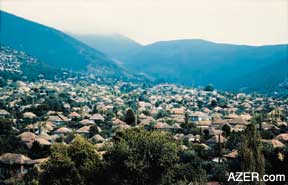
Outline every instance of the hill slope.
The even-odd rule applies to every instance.
[[[57,79],[65,77],[65,74],[69,74],[66,71],[60,70],[49,66],[43,63],[37,59],[30,56],[24,52],[15,50],[11,48],[6,46],[0,45],[0,77],[5,80],[4,81],[8,79],[16,81],[17,80],[24,80],[33,81],[41,79],[53,80],[57,78]]]
[[[126,59],[133,54],[141,49],[142,45],[124,36],[118,34],[106,35],[89,34],[85,35],[74,35],[74,37],[78,39],[84,43],[98,50],[103,52],[114,59],[118,60],[120,62],[125,62]]]
[[[179,83],[184,85],[193,86],[203,86],[212,82],[218,88],[224,89],[237,90],[243,88],[254,90],[263,89],[267,80],[265,75],[269,73],[270,82],[277,86],[273,81],[280,81],[285,79],[288,75],[288,67],[286,67],[288,62],[288,45],[283,45],[265,46],[257,47],[240,45],[222,44],[215,43],[202,40],[182,40],[159,42],[145,46],[135,54],[127,59],[126,66],[136,71],[145,73],[157,79],[162,79],[169,82]],[[281,79],[279,79],[278,68],[281,68]],[[248,78],[253,76],[253,78]]]
[[[62,32],[52,28],[33,22],[24,19],[2,11],[0,11],[0,39],[1,43],[20,51],[23,51],[35,57],[49,65],[54,67],[67,69],[75,71],[90,71],[100,75],[113,75],[117,76],[123,74],[122,69],[115,63],[101,52],[98,51],[86,45]]]

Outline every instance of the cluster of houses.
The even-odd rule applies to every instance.
[[[19,73],[23,72],[20,69],[20,61],[18,61],[16,55],[23,57],[24,55],[24,53],[16,51],[17,50],[12,50],[8,48],[1,45],[0,48],[0,71],[5,71],[11,73]],[[33,59],[31,59],[31,62],[33,62]]]
[[[33,83],[18,82],[0,90],[0,118],[13,120],[13,127],[19,132],[17,137],[30,149],[35,141],[42,146],[49,146],[55,142],[66,142],[65,137],[74,134],[80,134],[97,146],[100,155],[104,153],[103,148],[104,143],[110,142],[115,132],[120,129],[128,129],[134,127],[142,127],[169,132],[178,140],[185,140],[192,143],[196,143],[208,149],[210,145],[228,142],[223,133],[223,129],[225,125],[232,131],[241,133],[252,121],[253,115],[264,112],[268,115],[260,118],[262,130],[279,129],[287,126],[288,114],[288,100],[241,93],[236,94],[227,92],[207,91],[199,89],[181,87],[169,84],[164,84],[146,88],[129,83],[119,82],[112,86],[89,84],[82,85],[65,82],[55,82],[43,81]],[[23,175],[33,166],[46,161],[47,158],[34,160],[20,154],[5,153],[0,156],[0,170],[14,174]],[[288,140],[288,133],[282,133],[271,139],[266,139],[262,141],[270,143],[275,147],[284,147]],[[50,109],[44,112],[40,111],[51,96],[59,98],[61,110]],[[135,124],[129,124],[125,122],[125,116],[127,109],[133,109],[135,117]],[[196,134],[182,132],[184,126],[191,123],[201,132]],[[237,157],[237,149],[223,155],[227,158]],[[122,92],[121,87],[131,85],[134,89],[129,92]],[[203,139],[200,135],[205,132],[209,134],[209,139]],[[184,144],[182,149],[189,149]]]

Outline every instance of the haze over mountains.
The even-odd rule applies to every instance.
[[[0,11],[1,26],[0,35],[1,44],[26,53],[55,68],[61,68],[76,71],[86,72],[87,71],[99,75],[108,75],[116,77],[129,76],[136,74],[144,74],[149,79],[159,80],[165,82],[177,83],[188,86],[204,86],[210,83],[214,84],[218,88],[228,90],[234,90],[245,89],[248,91],[273,91],[285,86],[288,78],[288,45],[254,46],[223,44],[197,39],[165,41],[158,42],[144,46],[126,37],[119,35],[99,35],[95,34],[83,35],[68,35],[55,29],[36,23],[21,18],[5,12]]]
[[[203,86],[210,83],[214,84],[218,88],[232,90],[246,89],[248,91],[262,91],[278,89],[279,85],[284,82],[288,77],[288,45],[254,46],[223,44],[197,39],[163,41],[143,46],[137,45],[132,53],[125,51],[125,47],[121,48],[121,46],[129,46],[132,40],[118,39],[118,44],[109,45],[105,43],[110,43],[116,38],[112,37],[90,36],[89,44],[82,36],[76,37],[93,47],[98,49],[119,60],[129,69],[136,72],[144,73],[148,76],[165,81],[182,84],[188,86]],[[121,51],[119,56],[115,50]]]
[[[53,67],[63,68],[75,71],[89,71],[103,75],[116,75],[121,76],[125,72],[118,65],[104,54],[86,45],[74,38],[60,31],[16,16],[0,10],[0,24],[1,28],[0,33],[0,37],[1,45],[6,45],[16,50],[23,51]]]
[[[286,77],[288,70],[288,60],[287,45],[268,46],[260,47],[242,46],[226,44],[221,44],[200,40],[178,40],[176,41],[158,42],[144,47],[142,50],[127,60],[127,65],[133,69],[140,69],[158,78],[164,77],[167,80],[171,82],[177,82],[186,85],[194,85],[198,86],[210,83],[214,84],[216,87],[224,89],[236,89],[248,87],[257,89],[259,86],[249,86],[250,82],[257,79],[248,78],[256,72],[268,66],[272,66],[276,63],[286,68]],[[274,69],[270,69],[275,72],[273,78],[279,74]],[[262,81],[257,81],[257,84],[264,85]]]
[[[96,49],[96,48],[101,51],[113,58],[119,61],[125,61],[131,56],[141,49],[143,46],[135,41],[132,40],[126,37],[119,34],[109,34],[105,35],[95,34],[89,34],[85,35],[71,35],[73,36],[84,43]]]

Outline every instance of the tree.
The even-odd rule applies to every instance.
[[[169,116],[168,115],[167,111],[162,109],[160,110],[159,110],[156,116],[156,119],[160,119],[161,118]]]
[[[177,152],[178,153],[177,144],[173,140],[171,136],[165,133],[154,131],[147,131],[143,129],[130,129],[122,132],[118,132],[114,139],[114,144],[107,152],[104,156],[104,158],[107,164],[108,184],[116,184],[135,185],[133,184],[151,185],[160,184],[162,179],[168,172],[171,169],[175,166],[178,160]]]
[[[95,179],[99,179],[96,177],[99,175],[99,171],[101,164],[99,156],[96,153],[96,148],[90,143],[85,139],[78,135],[77,135],[70,145],[67,149],[67,151],[68,155],[75,164],[76,167],[85,185],[92,184],[94,184]]]
[[[32,144],[32,146],[30,150],[29,151],[29,155],[32,159],[36,159],[48,157],[50,153],[50,146],[45,145],[43,146],[42,147],[38,141],[34,141]]]
[[[99,130],[98,126],[96,125],[92,125],[90,128],[89,133],[90,137],[94,137],[93,136],[100,133]]]
[[[226,137],[230,136],[231,131],[231,127],[229,125],[225,124],[222,128],[222,129],[224,133],[225,138]]]
[[[264,115],[261,113],[257,113],[255,114],[254,114],[251,121],[252,123],[260,125],[259,126],[259,130],[262,130],[262,124]]]
[[[242,140],[241,136],[239,132],[232,131],[229,135],[228,140],[226,144],[226,147],[231,150],[235,149],[240,148],[240,145]]]
[[[186,110],[185,114],[184,123],[187,125],[189,121],[189,114]]]
[[[249,124],[251,125],[248,125],[244,132],[242,136],[242,140],[240,148],[240,152],[241,170],[244,172],[258,172],[260,177],[264,176],[265,171],[265,167],[264,160],[262,142],[261,144],[260,136],[254,124]],[[264,183],[262,182],[256,182],[255,181],[256,185],[261,185]]]
[[[214,91],[214,87],[213,84],[208,84],[204,89],[204,91]]]
[[[26,155],[28,151],[27,152],[27,148],[23,142],[21,142],[20,138],[17,137],[17,132],[12,128],[13,124],[12,120],[5,119],[1,119],[0,122],[0,154],[7,153],[7,152],[14,153],[19,153],[24,154]]]
[[[63,144],[58,144],[58,143],[53,145],[51,149],[52,153],[49,160],[48,161],[44,166],[44,171],[40,179],[40,184],[45,185],[55,184],[68,185],[74,185],[83,184],[83,182],[77,169],[75,164],[67,154],[67,151],[68,147]]]
[[[40,184],[46,185],[51,184],[62,184],[66,185],[70,184],[75,185],[81,184],[86,185],[93,184],[99,180],[98,178],[100,173],[101,164],[100,159],[96,152],[95,147],[91,144],[85,139],[77,135],[72,142],[70,146],[65,145],[57,143],[52,145],[51,150],[51,155],[49,160],[44,166],[44,171],[40,179]]]
[[[126,112],[125,117],[125,122],[129,125],[135,125],[136,123],[135,124],[136,119],[135,115],[132,109],[128,109]]]
[[[213,108],[217,106],[218,105],[216,100],[213,99],[211,102],[210,107]]]

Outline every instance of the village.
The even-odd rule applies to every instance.
[[[216,164],[232,161],[238,156],[239,133],[243,132],[248,125],[255,124],[261,135],[261,142],[270,145],[274,148],[281,148],[287,150],[288,136],[288,99],[283,97],[278,98],[255,94],[234,93],[217,91],[212,85],[202,88],[188,88],[170,84],[162,84],[151,86],[129,82],[116,82],[112,85],[103,83],[89,83],[81,81],[76,83],[70,81],[54,82],[42,80],[37,82],[8,82],[7,86],[0,88],[0,112],[1,132],[0,167],[0,177],[3,181],[9,178],[20,178],[36,167],[41,168],[41,165],[49,160],[49,147],[55,143],[63,143],[68,145],[72,142],[75,135],[79,135],[95,146],[96,152],[101,158],[105,153],[105,146],[112,142],[116,132],[137,128],[142,128],[149,131],[167,132],[179,143],[181,150],[188,151],[195,146],[200,147],[207,153],[207,160]],[[8,146],[3,139],[7,133],[4,133],[8,126],[19,141],[15,146]],[[287,156],[280,149],[278,153],[279,160],[287,160]],[[217,184],[212,175],[207,172],[211,177],[211,184]],[[21,147],[25,149],[23,153]]]

